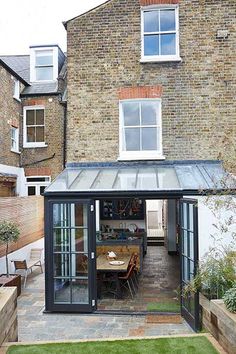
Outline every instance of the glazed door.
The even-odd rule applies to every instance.
[[[49,202],[51,231],[48,247],[45,244],[46,257],[47,261],[46,264],[48,276],[46,278],[46,308],[50,311],[77,312],[92,312],[96,306],[94,294],[95,294],[95,247],[94,226],[95,218],[94,205],[92,201],[88,200],[72,201]]]
[[[188,292],[183,292],[184,287],[193,279],[196,274],[197,270],[198,262],[198,213],[197,200],[185,199],[180,200],[180,218],[181,240],[180,244],[181,266],[181,314],[189,324],[195,331],[199,331],[199,294],[190,291]]]

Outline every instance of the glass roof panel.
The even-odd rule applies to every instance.
[[[101,169],[99,174],[95,180],[91,188],[91,189],[102,190],[112,190],[113,185],[115,181],[118,171],[117,169],[105,169],[103,170]]]
[[[71,185],[70,188],[70,190],[79,190],[77,191],[84,190],[89,190],[94,182],[99,172],[99,169],[85,169],[81,171],[81,172]]]
[[[207,182],[204,177],[200,172],[196,165],[190,166],[192,165],[186,165],[184,166],[177,166],[175,167],[177,174],[178,178],[183,189],[193,189],[200,190],[205,188],[209,188]]]
[[[136,189],[145,190],[154,190],[158,189],[157,181],[157,177],[156,170],[153,168],[142,168],[138,170],[138,174],[137,181]]]
[[[170,167],[166,167],[161,168],[157,168],[158,179],[159,187],[160,191],[162,189],[181,189],[176,173],[174,168]]]
[[[136,182],[137,169],[133,169],[120,169],[117,176],[116,180],[113,187],[114,190],[135,190]]]
[[[68,176],[68,172],[69,171],[65,170],[60,174],[59,174],[55,180],[44,190],[48,192],[61,191],[67,191],[68,189],[68,182],[67,184]]]

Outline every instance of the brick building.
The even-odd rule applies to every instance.
[[[65,108],[64,95],[65,87],[64,83],[66,72],[65,55],[57,45],[49,45],[47,46],[30,46],[30,55],[0,56],[0,79],[4,94],[0,97],[0,112],[1,116],[0,125],[1,150],[0,157],[0,175],[1,185],[0,196],[21,195],[40,195],[53,178],[60,173],[64,165],[64,130]]]
[[[113,161],[127,159],[164,159],[169,160],[216,159],[219,152],[219,144],[226,132],[235,130],[235,35],[233,19],[236,9],[235,0],[218,1],[158,0],[130,0],[120,1],[112,0],[66,23],[68,47],[68,147],[67,156],[68,162],[89,161]],[[159,101],[160,108],[158,140],[158,146],[144,146],[141,154],[142,147],[125,146],[125,135],[137,139],[138,131],[122,128],[123,101],[149,99]],[[133,153],[131,149],[139,149],[139,154]]]
[[[129,280],[132,265],[129,261],[135,253],[139,262],[135,265],[144,278],[150,279],[148,287],[154,284],[155,300],[162,302],[165,295],[165,286],[172,271],[166,266],[162,280],[154,277],[163,272],[154,265],[153,259],[148,259],[155,275],[149,278],[150,273],[143,274],[142,265],[150,255],[147,245],[152,227],[161,233],[164,246],[162,256],[157,248],[153,254],[161,258],[160,265],[164,268],[169,255],[176,261],[173,274],[180,286],[185,286],[196,274],[198,262],[211,247],[212,225],[217,221],[210,209],[206,207],[203,192],[221,191],[221,178],[229,177],[217,159],[224,146],[221,142],[229,131],[234,134],[236,128],[235,117],[235,46],[234,16],[236,8],[236,1],[180,0],[111,0],[90,11],[66,22],[67,40],[68,99],[67,104],[66,148],[67,169],[45,190],[46,284],[46,311],[90,312],[112,310],[116,311],[140,309],[135,301],[130,306],[112,300],[107,307],[100,299],[102,284],[107,289],[104,273],[112,272],[115,287],[110,287],[117,298],[122,298],[121,289],[124,280]],[[181,313],[195,330],[199,330],[199,294],[190,292],[181,298]],[[122,257],[126,276],[119,278],[106,259],[106,252],[111,250]],[[231,241],[231,233],[224,236],[224,242],[228,246]],[[235,180],[230,180],[230,188],[235,191]],[[132,284],[128,284],[132,299]]]

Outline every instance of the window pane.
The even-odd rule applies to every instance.
[[[157,128],[142,128],[142,150],[157,150]]]
[[[159,55],[159,35],[145,35],[144,38],[144,55]]]
[[[40,186],[40,195],[42,195],[43,194],[46,187],[47,186]]]
[[[44,127],[37,127],[35,128],[36,130],[36,140],[34,141],[39,142],[44,142]]]
[[[36,125],[44,125],[44,110],[42,109],[38,109],[40,110],[36,110]]]
[[[36,52],[36,65],[52,65],[53,63],[53,59],[52,50],[48,51],[42,51]]]
[[[35,128],[33,127],[28,127],[27,130],[27,142],[35,142]]]
[[[138,128],[126,128],[125,131],[125,139],[124,150],[129,151],[139,151],[140,149],[140,129]]]
[[[36,195],[36,187],[34,186],[28,186],[28,196]]]
[[[59,302],[66,303],[70,303],[70,280],[68,279],[54,279],[54,299],[55,303],[61,303]]]
[[[72,295],[72,303],[88,304],[89,302],[88,282],[88,279],[73,279],[72,283],[71,281]]]
[[[60,253],[58,254],[54,254],[54,276],[69,276],[70,272],[70,257],[69,253],[65,253],[61,254]]]
[[[130,103],[127,102],[122,104],[123,107],[124,123],[125,126],[135,126],[140,125],[139,116],[139,104],[134,102]]]
[[[161,36],[161,55],[175,55],[176,53],[176,35],[174,34],[164,34],[162,35]]]
[[[147,12],[144,12],[144,31],[147,32],[155,32],[159,30],[159,22],[158,18],[159,16],[159,11],[151,11]]]
[[[69,239],[70,235],[69,232],[71,232],[67,229],[60,229],[58,228],[53,230],[53,248],[54,252],[69,252]]]
[[[53,78],[53,67],[40,67],[36,68],[36,79],[37,81],[44,80],[52,80]]]
[[[176,28],[175,23],[175,10],[171,9],[169,10],[161,10],[160,13],[160,31],[175,31]]]
[[[71,255],[72,259],[72,276],[87,276],[88,274],[88,266],[89,262],[88,258],[88,254],[84,254],[78,253],[80,254],[73,254]]]
[[[87,227],[87,208],[88,210],[87,204],[71,204],[72,216],[74,213],[74,220],[71,221],[71,224],[77,226]]]
[[[141,107],[141,124],[144,125],[156,125],[157,123],[157,118],[156,120],[157,114],[157,107],[158,109],[157,103],[151,102],[142,102]]]
[[[26,113],[26,125],[34,125],[35,123],[35,111],[33,110],[27,110]]]

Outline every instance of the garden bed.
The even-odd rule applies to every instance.
[[[228,311],[225,306],[222,300],[208,300],[207,298],[200,294],[200,304],[202,308],[202,321],[203,325],[215,338],[226,351],[231,354],[236,354],[236,315]]]
[[[17,289],[14,287],[9,287],[7,288],[0,288],[0,346],[5,341],[11,342],[12,341],[17,341],[18,337],[17,316]]]

